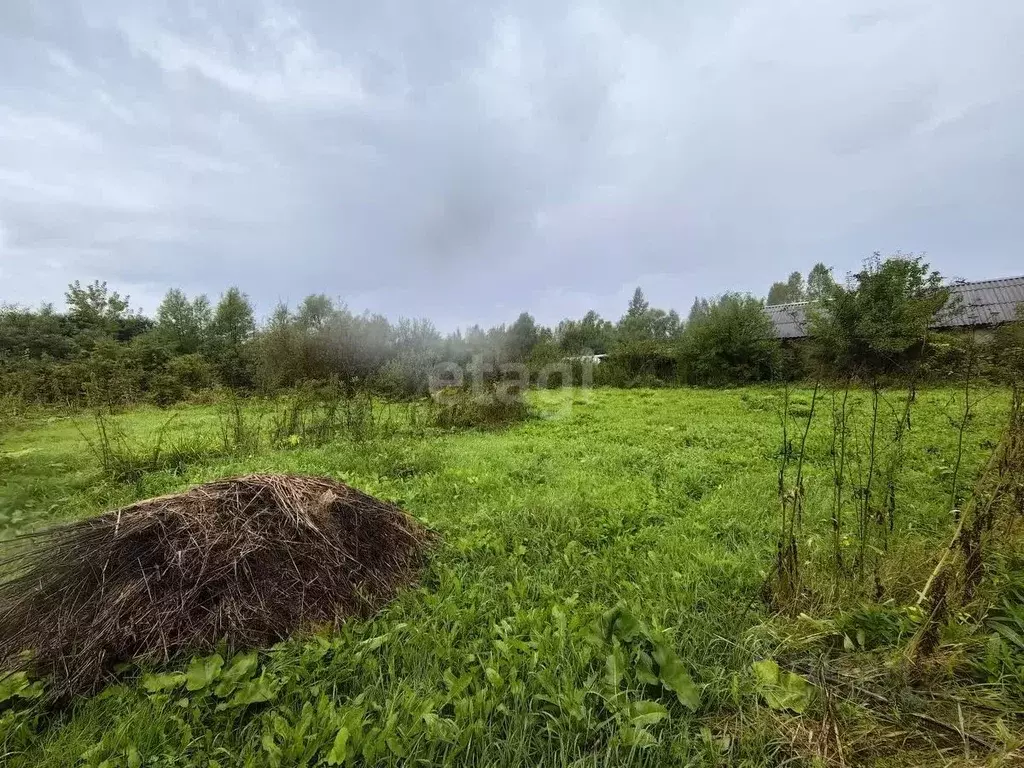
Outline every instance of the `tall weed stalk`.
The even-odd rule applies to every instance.
[[[820,384],[816,382],[812,395],[809,411],[800,433],[799,451],[794,452],[789,432],[789,424],[791,415],[789,386],[785,384],[781,417],[782,439],[778,477],[778,490],[781,526],[776,551],[774,600],[778,606],[792,612],[796,611],[802,590],[802,584],[800,564],[801,558],[798,541],[802,527],[805,490],[803,470],[807,443],[819,395]],[[788,485],[788,471],[795,454],[796,464],[795,476],[792,485]]]

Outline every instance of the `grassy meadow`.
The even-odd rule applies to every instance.
[[[414,411],[397,406],[386,425],[356,438],[344,435],[314,444],[297,436],[278,448],[236,440],[229,452],[224,405],[192,406],[173,411],[143,408],[106,419],[126,445],[150,445],[159,434],[163,452],[151,465],[115,476],[102,468],[92,416],[42,415],[22,418],[0,431],[0,538],[221,477],[254,472],[325,474],[397,503],[442,536],[420,581],[376,617],[251,653],[174,660],[159,668],[126,668],[116,684],[59,712],[42,708],[29,681],[0,685],[0,763],[11,766],[433,765],[528,766],[815,764],[826,702],[815,696],[806,707],[773,707],[755,663],[789,654],[793,635],[815,636],[823,619],[776,619],[761,596],[774,559],[779,523],[780,389],[748,388],[725,390],[604,390],[530,394],[537,417],[498,431],[443,431],[418,425]],[[976,413],[964,431],[961,467],[955,468],[962,401],[954,389],[921,390],[907,443],[881,603],[910,601],[954,530],[952,476],[968,489],[1002,431],[1007,395],[998,389],[977,393]],[[895,727],[883,711],[843,704],[833,715],[848,764],[924,765],[944,747]],[[819,401],[804,448],[806,552],[829,547],[832,424],[827,397]],[[810,390],[791,393],[791,429],[799,435],[810,412]],[[838,599],[823,576],[813,606],[828,616]],[[870,393],[855,392],[854,420],[863,434]],[[867,642],[854,636],[844,649],[853,658],[867,653]]]

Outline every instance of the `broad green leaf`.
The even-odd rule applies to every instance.
[[[680,703],[692,711],[696,711],[700,704],[700,691],[676,653],[667,644],[661,643],[654,648],[654,658],[658,665],[658,675],[664,686],[675,693]]]
[[[655,724],[669,717],[669,712],[665,707],[657,702],[643,700],[632,703],[629,708],[629,714],[631,722],[634,726],[639,727]]]
[[[228,703],[227,707],[244,707],[271,700],[276,694],[280,684],[277,680],[267,677],[265,671],[259,678],[242,683],[238,688],[235,694]]]
[[[231,695],[242,681],[248,679],[256,668],[258,657],[255,652],[237,654],[233,659],[231,664],[221,675],[214,694],[222,699]]]
[[[42,682],[30,683],[25,672],[16,672],[0,678],[0,703],[16,698],[27,699],[34,699],[42,695]]]
[[[606,657],[606,667],[605,680],[610,687],[617,690],[620,686],[625,674],[626,659],[621,647],[616,644],[613,648],[612,652]]]
[[[208,687],[218,676],[223,666],[224,660],[218,653],[206,658],[193,658],[186,673],[186,690],[195,691]]]
[[[141,683],[144,689],[150,693],[157,693],[171,690],[180,686],[186,681],[186,675],[177,671],[176,673],[156,674],[147,674],[142,678]]]
[[[648,731],[644,728],[627,725],[620,728],[619,732],[622,743],[627,746],[643,749],[652,747],[657,745],[657,739]]]
[[[489,683],[496,688],[502,687],[504,681],[500,674],[494,669],[488,666],[485,670],[485,676]]]
[[[461,697],[462,693],[472,684],[474,677],[472,673],[468,673],[458,678],[457,679],[449,668],[443,673],[442,678],[448,690],[448,700],[451,701]]]
[[[142,764],[142,759],[138,749],[134,746],[132,746],[127,750],[126,761],[128,768],[139,768]]]
[[[811,700],[814,686],[804,678],[794,673],[782,670],[774,660],[764,660],[753,663],[753,668],[758,680],[759,691],[770,708],[777,710],[789,710],[799,714],[805,711]]]
[[[409,754],[408,750],[399,738],[394,735],[389,735],[386,739],[386,744],[389,750],[396,756],[400,758],[407,758]]]
[[[368,651],[375,651],[387,642],[390,636],[389,634],[384,634],[379,636],[374,637],[362,642],[360,645]]]
[[[281,753],[281,748],[277,745],[272,731],[267,730],[263,732],[261,739],[261,745],[268,757],[268,761],[271,766],[276,766],[280,765]]]
[[[654,663],[650,655],[645,652],[641,651],[638,655],[634,670],[637,680],[641,683],[647,685],[655,685],[659,684],[659,679],[654,670]]]
[[[327,764],[331,766],[336,766],[344,764],[347,756],[348,745],[350,734],[349,729],[343,726],[339,730],[336,736],[332,747],[327,757]]]
[[[628,611],[621,605],[608,610],[601,618],[605,626],[605,641],[609,642],[616,637],[624,641],[633,640],[642,630],[640,622]]]
[[[996,621],[989,622],[993,629],[1016,646],[1019,650],[1024,650],[1024,637],[1019,633],[1005,623]]]

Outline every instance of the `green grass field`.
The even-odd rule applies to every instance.
[[[778,520],[777,471],[781,436],[777,389],[597,391],[578,394],[561,418],[537,418],[501,431],[444,433],[395,427],[395,434],[237,456],[207,455],[121,483],[105,478],[85,439],[94,429],[89,417],[40,417],[10,425],[0,436],[0,537],[216,478],[257,471],[326,474],[398,503],[443,536],[420,582],[371,621],[349,623],[339,632],[293,639],[253,656],[177,661],[157,670],[125,669],[120,682],[60,713],[48,713],[20,698],[0,704],[1,763],[12,766],[441,764],[493,766],[578,765],[770,765],[811,759],[796,735],[821,723],[818,702],[801,715],[767,707],[751,665],[779,652],[779,631],[759,595],[774,556]],[[951,536],[950,461],[956,456],[958,400],[954,390],[922,391],[912,424],[893,540],[902,544],[887,563],[890,597],[912,596],[933,554]],[[807,547],[827,544],[831,429],[828,408],[819,404],[807,444]],[[988,391],[966,433],[961,479],[969,485],[1001,431],[1006,393]],[[189,440],[217,429],[216,406],[184,408],[165,430],[167,439]],[[169,412],[142,408],[114,419],[141,442],[168,422]],[[871,755],[871,744],[850,730],[849,754]],[[794,413],[806,419],[811,393],[794,394]],[[879,746],[876,758],[907,765]],[[850,720],[871,723],[870,712],[849,713]],[[558,395],[534,395],[540,409]],[[862,417],[868,394],[856,394]]]

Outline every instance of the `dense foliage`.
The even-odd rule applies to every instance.
[[[131,310],[129,300],[100,282],[69,285],[66,309],[0,307],[0,396],[8,402],[64,404],[150,402],[166,406],[218,387],[240,392],[273,393],[315,382],[337,381],[351,391],[369,391],[395,399],[424,396],[439,374],[452,376],[441,385],[468,385],[474,376],[491,384],[502,378],[548,386],[563,384],[570,375],[578,385],[597,354],[601,361],[592,370],[594,384],[627,387],[687,384],[718,385],[829,375],[864,377],[903,371],[911,361],[925,361],[918,371],[940,378],[961,367],[966,352],[962,338],[929,333],[929,321],[948,299],[940,276],[918,257],[899,254],[884,260],[877,255],[844,283],[837,283],[823,263],[815,264],[805,279],[797,272],[771,288],[767,302],[808,301],[810,343],[779,343],[760,298],[734,293],[695,301],[685,322],[676,311],[652,307],[639,287],[617,323],[589,311],[580,319],[567,319],[548,329],[524,311],[513,323],[486,329],[476,326],[444,335],[427,319],[399,319],[396,323],[379,314],[357,314],[323,294],[307,296],[295,309],[280,304],[265,322],[258,322],[250,299],[237,287],[228,288],[216,302],[171,288],[152,318]],[[1004,365],[1006,343],[996,341],[980,355],[994,372]]]
[[[686,379],[678,362],[685,347],[702,355],[692,380],[728,381],[733,374],[713,361],[720,357],[726,367],[748,354],[744,349],[721,351],[735,342],[731,338],[713,340],[717,351],[702,351],[708,335],[704,331],[688,342],[686,327],[676,312],[651,307],[638,287],[623,317],[616,324],[591,311],[578,320],[564,320],[553,329],[540,326],[525,312],[512,323],[487,329],[475,326],[443,336],[429,320],[404,319],[394,322],[379,314],[356,314],[324,294],[307,296],[295,309],[280,304],[264,323],[258,325],[250,299],[236,287],[229,288],[214,305],[206,296],[189,297],[176,288],[169,291],[152,319],[131,310],[128,300],[98,281],[84,288],[76,283],[69,288],[67,308],[63,313],[48,305],[36,310],[13,307],[0,310],[0,383],[8,396],[23,402],[49,403],[128,402],[147,400],[164,406],[217,386],[243,392],[271,393],[313,382],[338,380],[350,389],[367,389],[396,399],[426,394],[433,376],[458,370],[456,386],[476,374],[490,382],[505,375],[556,384],[564,382],[567,363],[589,361],[594,354],[609,356],[600,367],[599,383],[624,385],[672,383]],[[759,300],[729,296],[702,305],[722,309],[742,303],[748,319],[761,319]],[[743,378],[767,378],[768,368],[756,365]]]
[[[834,371],[870,376],[904,368],[910,361],[923,353],[933,319],[949,298],[948,291],[943,289],[941,276],[919,257],[893,258],[884,261],[875,255],[848,285],[829,285],[810,313],[810,334],[813,341],[813,351],[819,362]]]
[[[684,335],[683,357],[692,380],[706,384],[743,383],[770,379],[779,366],[780,345],[775,337],[773,325],[763,310],[761,302],[749,296],[727,293],[717,301],[697,307],[691,314]]]

